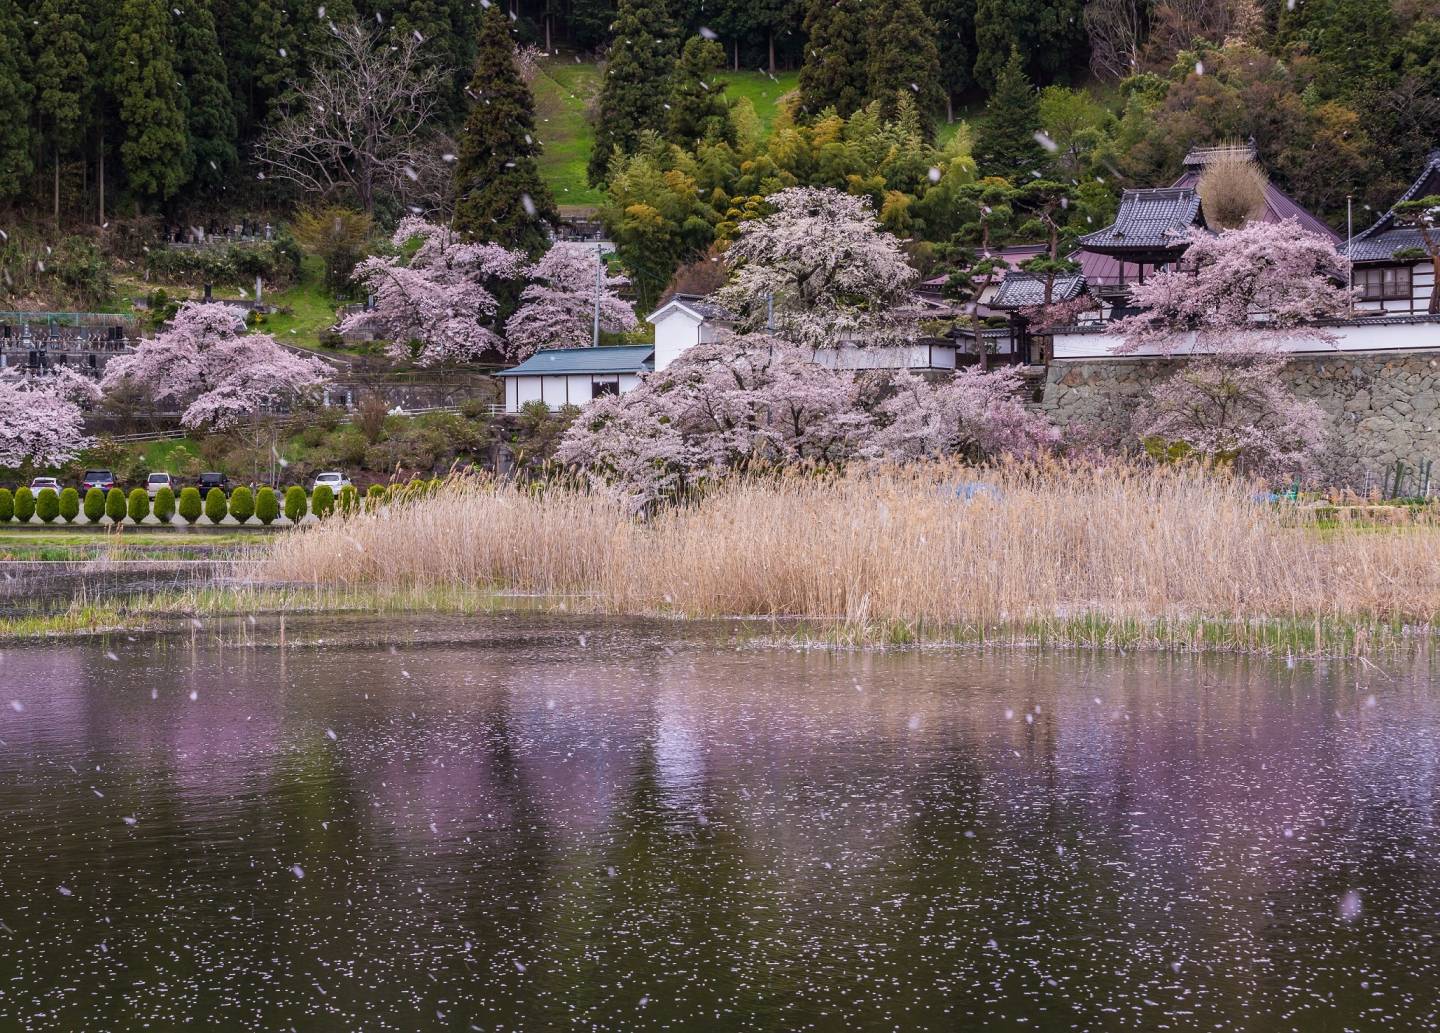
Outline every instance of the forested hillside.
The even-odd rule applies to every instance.
[[[543,100],[538,122],[528,109],[535,101],[506,85],[503,55],[483,61],[481,0],[0,0],[0,130],[0,203],[27,243],[0,242],[8,293],[39,272],[33,261],[42,246],[78,277],[98,257],[64,239],[144,217],[157,227],[228,226],[256,213],[280,221],[298,206],[333,203],[361,210],[383,229],[409,210],[467,212],[482,177],[490,199],[460,224],[479,239],[522,232],[496,213],[527,198],[518,221],[554,219],[553,201],[596,200],[646,301],[682,266],[724,243],[767,194],[789,185],[830,185],[871,197],[887,228],[915,240],[922,267],[955,248],[1039,234],[1080,232],[1107,217],[1121,187],[1167,184],[1193,145],[1252,139],[1268,173],[1300,202],[1339,226],[1352,196],[1360,223],[1395,196],[1440,137],[1440,4],[1418,0],[887,0],[568,0],[501,0],[509,43],[519,47],[521,76]],[[738,69],[750,80],[798,71],[797,87],[778,113],[725,86]],[[370,152],[325,139],[374,129],[384,140]],[[568,160],[534,165],[552,133]],[[578,62],[593,73],[557,74]],[[469,134],[488,134],[477,152]]]

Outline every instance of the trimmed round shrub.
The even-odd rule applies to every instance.
[[[52,488],[45,488],[40,491],[36,501],[36,513],[44,523],[52,523],[59,515],[59,504],[58,493]]]
[[[107,492],[105,500],[105,515],[115,524],[119,524],[124,520],[127,511],[126,498],[124,492],[118,488],[112,488]]]
[[[40,488],[40,492],[35,501],[35,514],[47,523],[55,523],[55,519],[60,513],[60,493],[53,488]]]
[[[86,491],[83,502],[83,511],[89,523],[98,523],[105,513],[105,494],[98,488],[92,487]]]
[[[137,525],[141,524],[150,512],[150,501],[146,489],[136,487],[130,493],[128,499],[128,514],[133,523]]]
[[[286,489],[284,500],[284,515],[292,523],[297,524],[303,519],[307,512],[307,499],[303,488],[299,486],[292,486]]]
[[[311,509],[317,517],[322,519],[329,516],[333,510],[335,501],[333,489],[323,484],[314,489],[311,500]]]
[[[67,487],[60,492],[58,501],[60,516],[68,523],[73,523],[78,517],[80,510],[80,497],[78,492],[75,488]]]
[[[197,488],[190,486],[182,489],[178,502],[178,514],[189,524],[194,524],[199,518],[202,512],[202,501]]]
[[[386,492],[385,486],[377,483],[370,486],[366,494],[366,502],[367,508],[372,509],[376,508],[385,502]]]
[[[167,486],[158,490],[153,503],[153,512],[156,518],[163,524],[167,525],[171,524],[176,511],[176,500],[172,489]]]
[[[241,486],[234,489],[231,495],[229,506],[231,515],[242,525],[255,513],[255,505],[254,498],[249,487]]]
[[[35,512],[36,505],[33,494],[28,487],[21,487],[15,492],[14,501],[14,513],[17,520],[22,523],[29,523]]]
[[[5,488],[0,488],[0,523],[8,523],[14,518],[14,497],[11,491]]]
[[[262,524],[268,526],[279,517],[279,503],[275,491],[269,487],[263,487],[257,492],[255,506],[255,514]]]
[[[211,488],[205,498],[204,509],[205,515],[211,523],[217,525],[221,523],[227,514],[228,510],[227,500],[224,491],[219,488]]]
[[[344,514],[352,514],[358,510],[360,497],[357,490],[352,486],[347,486],[341,489],[336,501],[338,510]]]

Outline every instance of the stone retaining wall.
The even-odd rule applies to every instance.
[[[1398,353],[1355,353],[1296,357],[1286,369],[1285,376],[1298,396],[1315,400],[1325,412],[1329,444],[1319,472],[1330,483],[1358,485],[1378,484],[1384,470],[1399,459],[1413,466],[1419,459],[1440,459],[1440,351]],[[1051,363],[1047,373],[1041,408],[1059,425],[1108,445],[1133,441],[1129,422],[1148,385],[1168,375],[1179,360],[1099,359]]]

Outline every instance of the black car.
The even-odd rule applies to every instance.
[[[232,490],[228,478],[225,474],[216,472],[200,473],[196,486],[202,498],[207,495],[211,489],[218,488],[228,497]]]

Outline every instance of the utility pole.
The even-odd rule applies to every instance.
[[[1351,317],[1354,313],[1353,282],[1353,257],[1352,253],[1353,235],[1353,194],[1347,194],[1347,259],[1349,263],[1347,271],[1348,304]],[[1382,301],[1381,308],[1385,307]]]
[[[597,261],[595,289],[593,309],[592,347],[598,347],[600,343],[600,315],[601,295],[603,283],[604,264],[602,246],[597,243],[596,248]]]

